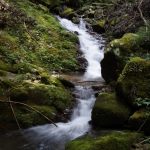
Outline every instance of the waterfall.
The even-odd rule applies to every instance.
[[[17,149],[26,150],[64,150],[65,144],[67,142],[85,134],[90,130],[91,126],[90,127],[89,122],[91,119],[91,113],[94,103],[96,99],[94,93],[94,92],[90,86],[76,86],[74,92],[77,101],[77,105],[74,109],[71,118],[69,119],[71,120],[66,123],[58,122],[56,128],[53,124],[49,124],[30,128],[25,130],[20,133],[16,133],[11,136],[9,136],[3,140],[0,144],[3,148],[3,150],[19,150]],[[101,77],[101,71],[100,62],[103,57],[103,50],[99,48],[102,46],[101,41],[96,38],[89,33],[86,27],[86,25],[82,19],[81,20],[79,25],[74,24],[70,21],[69,20],[58,17],[59,20],[61,25],[66,29],[72,32],[78,32],[78,36],[80,44],[80,49],[82,52],[85,58],[88,62],[88,65],[85,73],[83,76],[83,80],[89,81],[94,80],[99,80]],[[9,145],[5,144],[4,146],[3,143],[6,143],[5,139],[8,139],[9,143]],[[13,137],[15,137],[14,139],[13,141]]]
[[[61,19],[59,16],[58,18],[59,20],[63,27],[64,27],[68,30],[74,32],[78,32],[79,35],[78,36],[80,44],[80,49],[83,53],[88,63],[88,66],[85,73],[83,77],[84,80],[93,80],[100,79],[101,77],[101,72],[100,61],[102,60],[103,56],[103,49],[101,50],[100,48],[102,45],[100,41],[88,33],[86,26],[83,20],[81,18],[79,25],[74,24],[70,21],[66,19]]]

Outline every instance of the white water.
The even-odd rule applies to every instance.
[[[66,123],[57,123],[58,128],[51,124],[49,124],[41,126],[34,127],[26,130],[21,133],[14,134],[11,136],[9,136],[3,140],[0,140],[0,147],[4,150],[19,150],[17,149],[26,150],[64,150],[64,147],[65,143],[69,141],[85,134],[90,130],[90,127],[89,122],[91,119],[91,113],[95,100],[94,92],[91,87],[85,86],[87,87],[77,86],[76,86],[74,91],[76,96],[77,104],[78,105],[74,108],[73,113],[70,120]],[[80,48],[88,62],[88,66],[86,71],[83,77],[83,80],[96,80],[101,78],[101,73],[100,62],[103,57],[103,52],[99,47],[101,46],[99,41],[88,33],[82,18],[79,26],[74,24],[70,21],[66,19],[64,19],[58,18],[62,26],[68,30],[73,32],[76,31],[79,33]],[[9,145],[6,144],[6,139],[8,139],[8,141]],[[14,140],[11,138],[15,136]]]
[[[66,19],[62,19],[58,17],[59,20],[63,27],[64,27],[70,31],[75,32],[75,31],[78,32],[79,35],[78,36],[80,44],[80,49],[83,53],[85,57],[88,62],[88,66],[87,68],[84,76],[84,80],[95,80],[101,78],[101,72],[100,61],[102,60],[103,56],[103,50],[100,50],[100,48],[102,45],[99,40],[98,40],[94,37],[88,33],[84,22],[81,18],[80,23],[79,25],[74,24],[70,21]]]

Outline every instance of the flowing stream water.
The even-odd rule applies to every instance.
[[[74,93],[77,101],[77,105],[74,109],[70,119],[67,123],[57,123],[58,128],[52,124],[48,124],[27,129],[20,132],[14,132],[10,134],[0,137],[0,150],[64,150],[65,144],[69,141],[74,139],[85,134],[89,131],[91,127],[89,123],[91,119],[91,112],[96,98],[92,87],[88,86],[79,86],[79,85],[75,87]],[[101,79],[101,71],[100,62],[103,57],[103,51],[101,42],[103,42],[102,37],[100,41],[89,33],[82,18],[79,25],[74,24],[69,20],[58,17],[61,25],[66,29],[72,32],[77,31],[80,44],[80,49],[83,53],[85,57],[88,62],[88,65],[85,73],[82,78],[83,81],[89,81],[93,80],[97,81]]]

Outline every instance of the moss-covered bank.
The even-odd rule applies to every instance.
[[[77,51],[78,39],[75,35],[63,29],[56,18],[50,13],[47,7],[35,1],[8,0],[0,2],[0,76],[0,100],[4,101],[0,103],[1,114],[0,117],[0,131],[16,129],[17,126],[9,104],[4,102],[9,100],[27,104],[52,120],[57,121],[65,117],[64,111],[72,106],[73,100],[70,90],[65,88],[58,76],[51,74],[58,72],[71,72],[79,70],[79,64],[77,60]],[[12,104],[18,121],[22,129],[30,126],[47,123],[51,123],[39,114],[28,107],[20,104]]]
[[[102,136],[94,137],[90,136],[86,136],[82,138],[77,139],[72,141],[66,145],[66,150],[77,150],[75,149],[84,150],[117,150],[129,150],[134,142],[141,136],[140,134],[129,132],[113,132]]]

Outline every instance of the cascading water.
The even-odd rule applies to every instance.
[[[94,92],[90,86],[76,86],[75,89],[74,94],[75,92],[77,102],[77,106],[74,108],[73,113],[71,117],[69,122],[65,123],[57,123],[58,128],[51,124],[49,124],[41,126],[34,127],[23,131],[21,133],[19,132],[14,133],[1,138],[0,143],[0,150],[56,150],[64,150],[65,144],[67,142],[78,137],[83,135],[90,130],[90,127],[89,122],[91,119],[91,112],[96,98],[95,97]],[[101,73],[100,62],[103,57],[103,52],[100,48],[100,41],[95,38],[89,34],[82,19],[81,20],[80,25],[76,25],[74,24],[70,21],[66,19],[62,19],[58,17],[59,20],[62,26],[68,30],[74,32],[78,32],[78,35],[80,43],[80,49],[83,53],[88,62],[88,66],[86,71],[83,77],[83,80],[89,81],[90,80],[97,80],[101,78]],[[6,143],[8,142],[9,144]]]
[[[86,26],[83,20],[81,18],[79,26],[74,24],[70,21],[66,19],[62,19],[58,17],[59,20],[62,25],[63,26],[70,31],[75,32],[77,32],[79,34],[78,36],[80,44],[80,49],[83,53],[85,57],[88,62],[88,65],[85,74],[83,78],[85,80],[93,80],[100,79],[101,77],[101,72],[100,61],[102,60],[103,56],[103,50],[100,50],[100,48],[102,45],[102,39],[101,37],[101,42],[87,32]]]

